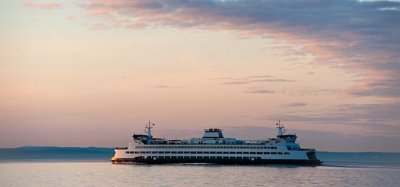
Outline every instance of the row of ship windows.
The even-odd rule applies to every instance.
[[[137,146],[134,148],[139,149],[157,148],[161,148],[178,149],[182,149],[180,148],[189,149],[208,149],[206,148],[213,149],[276,149],[278,148],[273,146],[271,147],[263,147],[257,146],[259,147],[251,146]]]
[[[271,154],[288,155],[291,153],[287,152],[179,152],[171,151],[173,152],[167,151],[163,152],[163,151],[158,152],[156,151],[126,151],[126,154],[259,154],[257,155],[266,154]]]
[[[255,157],[251,156],[243,157],[240,156],[236,157],[237,156],[233,157],[232,156],[228,157],[224,156],[225,157],[219,156],[150,156],[146,158],[153,158],[170,159],[263,159],[260,157]]]

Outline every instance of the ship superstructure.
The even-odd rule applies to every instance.
[[[277,124],[277,134],[276,138],[271,138],[263,140],[242,140],[234,138],[225,138],[221,129],[213,128],[205,129],[203,137],[199,138],[193,138],[186,140],[171,140],[158,138],[154,138],[152,134],[152,129],[154,124],[149,123],[146,127],[146,134],[134,134],[132,143],[127,147],[119,147],[115,148],[115,155],[111,159],[113,163],[137,162],[146,163],[207,163],[230,164],[285,164],[308,165],[320,165],[322,162],[318,160],[315,153],[315,149],[303,149],[296,141],[297,137],[296,134],[287,134],[280,120]]]

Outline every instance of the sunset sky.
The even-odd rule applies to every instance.
[[[127,144],[134,132],[141,133],[149,119],[156,123],[155,136],[174,138],[185,138],[202,135],[202,128],[214,127],[226,130],[226,135],[247,138],[266,138],[274,135],[273,129],[277,120],[282,120],[289,132],[296,132],[302,145],[328,151],[373,151],[400,152],[400,1],[314,0],[200,0],[153,0],[0,0],[0,147],[14,147],[30,145],[51,146],[91,146],[112,147]]]

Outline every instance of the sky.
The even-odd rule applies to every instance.
[[[400,16],[400,1],[314,0],[204,0],[200,1],[190,0],[72,0],[0,0],[0,147],[14,147],[31,145],[48,146],[89,146],[112,147],[128,144],[133,133],[142,133],[149,120],[156,124],[154,131],[155,136],[171,138],[183,138],[198,137],[202,135],[202,129],[212,127],[225,129],[226,136],[250,139],[274,137],[276,120],[281,120],[289,132],[297,133],[302,146],[327,151],[369,151],[400,152]]]

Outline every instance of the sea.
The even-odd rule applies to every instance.
[[[259,165],[255,166],[237,165],[197,164],[169,164],[157,165],[135,164],[111,164],[110,159],[113,155],[113,149],[91,147],[87,148],[71,147],[21,147],[17,148],[0,148],[0,186],[125,186],[247,186],[356,186],[377,186],[400,187],[400,153],[388,153],[366,152],[359,153],[339,152],[318,152],[317,155],[320,160],[325,161],[323,165],[314,167],[308,166],[278,165]]]

